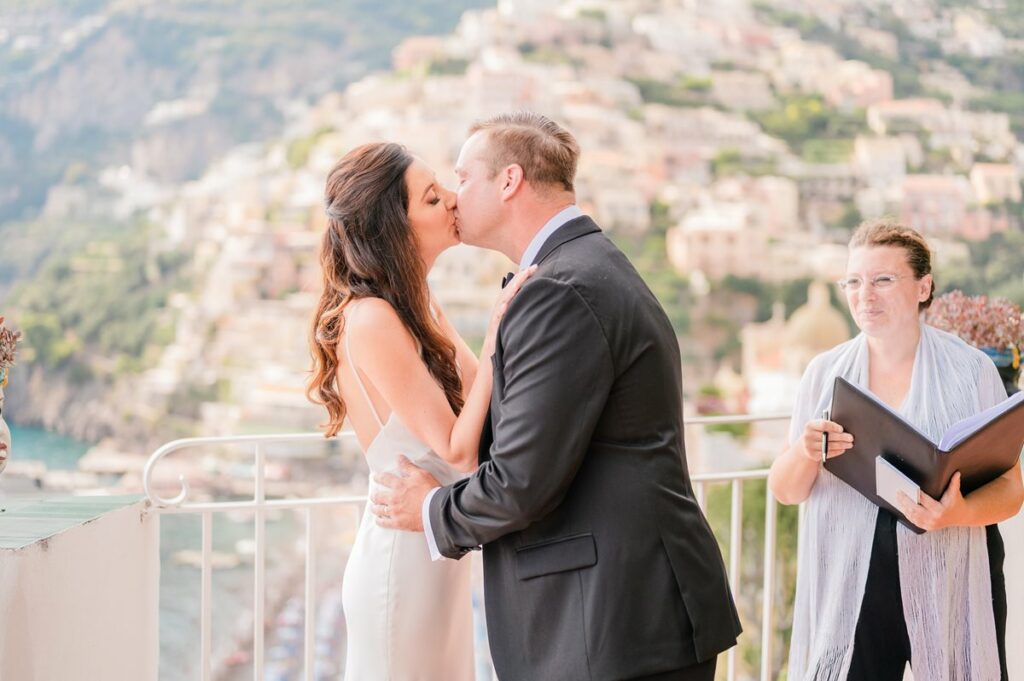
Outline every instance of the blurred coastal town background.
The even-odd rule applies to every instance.
[[[848,235],[864,219],[891,214],[923,232],[935,249],[937,287],[1024,301],[1024,4],[1021,0],[475,0],[379,2],[360,0],[15,0],[0,7],[0,315],[24,334],[3,407],[15,442],[0,494],[140,490],[145,459],[160,444],[179,437],[313,431],[324,415],[305,399],[308,325],[319,283],[317,248],[325,222],[322,199],[325,175],[341,154],[361,143],[382,138],[403,142],[453,187],[452,165],[471,121],[497,112],[528,108],[548,114],[573,130],[583,149],[577,185],[579,203],[627,253],[660,299],[680,336],[688,414],[786,412],[807,360],[856,332],[832,283],[843,274]],[[439,259],[430,283],[456,325],[478,347],[501,274],[511,266],[502,256],[459,246]],[[268,468],[269,493],[311,495],[327,489],[362,491],[366,476],[357,452],[334,446],[283,455]],[[781,447],[785,425],[699,429],[687,443],[694,471],[734,470],[763,466]],[[165,461],[158,479],[171,484],[184,472],[200,497],[251,493],[251,465],[229,456]],[[246,554],[242,517],[236,529],[217,527],[225,576]],[[190,528],[164,544],[168,576],[188,575]],[[192,645],[185,614],[170,612],[166,621],[184,631],[175,651]],[[289,518],[282,517],[273,532],[289,548]],[[277,616],[295,621],[283,586]],[[276,581],[286,584],[293,567],[282,557]],[[248,590],[225,577],[222,592]],[[792,529],[795,512],[779,520]]]

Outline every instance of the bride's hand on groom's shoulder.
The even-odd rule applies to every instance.
[[[377,524],[385,528],[418,532],[423,532],[422,515],[423,501],[432,488],[440,487],[440,483],[429,473],[410,462],[404,455],[399,458],[399,475],[388,473],[381,473],[373,476],[374,481],[381,487],[370,496],[371,511],[376,517]]]
[[[508,284],[501,290],[495,303],[483,345],[483,355],[485,359],[493,354],[498,328],[510,302],[519,291],[523,285],[538,269],[537,264],[515,274]]]

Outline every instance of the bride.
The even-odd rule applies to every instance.
[[[478,361],[431,296],[425,279],[439,254],[459,242],[454,195],[440,184],[431,170],[399,144],[375,143],[356,148],[339,161],[327,177],[325,197],[328,226],[321,247],[323,290],[312,324],[313,375],[307,394],[328,410],[327,437],[337,434],[347,416],[363,449],[372,474],[396,470],[402,454],[447,485],[476,468],[479,443],[492,389],[491,357],[498,324],[509,301],[533,270],[521,272],[499,293]],[[469,561],[431,561],[424,535],[380,528],[367,509],[344,573],[343,600],[347,628],[346,681],[471,681],[474,677]]]

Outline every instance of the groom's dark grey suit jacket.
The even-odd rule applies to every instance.
[[[679,345],[666,314],[628,260],[585,215],[562,226],[548,239],[535,260],[540,267],[512,301],[500,326],[494,361],[494,388],[478,469],[471,477],[437,491],[429,506],[430,523],[441,554],[455,559],[483,544],[486,616],[493,663],[501,681],[612,681],[676,669],[707,660],[735,644],[740,626],[717,543],[693,495],[684,453]]]

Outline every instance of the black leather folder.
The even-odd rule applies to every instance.
[[[854,446],[838,457],[828,459],[825,468],[854,488],[873,503],[894,513],[904,525],[919,534],[925,532],[903,517],[902,513],[876,494],[876,457],[881,456],[919,486],[923,492],[936,499],[941,497],[954,473],[961,471],[961,489],[964,496],[1003,474],[1018,462],[1024,443],[1024,400],[1020,401],[979,429],[945,451],[876,398],[841,377],[835,379],[830,420],[840,425],[854,437]]]

